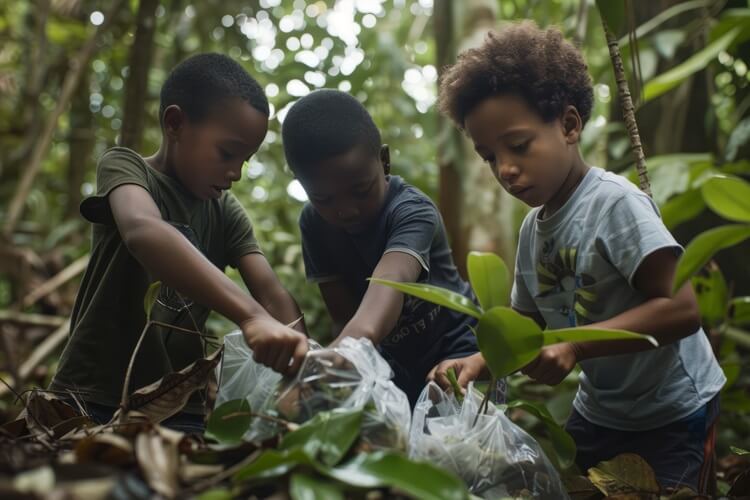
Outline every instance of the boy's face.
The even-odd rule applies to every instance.
[[[548,204],[560,196],[561,190],[574,167],[581,128],[580,117],[574,107],[569,106],[561,117],[549,122],[544,122],[540,115],[528,106],[522,97],[512,94],[503,94],[488,98],[479,103],[465,118],[465,127],[477,152],[490,167],[494,175],[505,190],[528,205],[534,207]]]
[[[165,113],[165,124],[170,135],[172,154],[171,164],[178,179],[193,195],[202,200],[216,199],[236,181],[240,179],[243,165],[259,148],[266,134],[268,126],[268,118],[244,100],[237,98],[223,101],[202,120],[193,123],[185,114],[178,110],[179,115],[170,118],[169,112]],[[178,126],[174,122],[170,124],[170,120],[181,120]]]
[[[387,188],[386,176],[389,172],[389,164],[387,146],[383,148],[380,157],[374,156],[362,146],[357,146],[346,153],[326,159],[305,168],[305,172],[312,172],[312,175],[298,175],[298,179],[304,188],[313,207],[327,223],[353,234],[361,233],[371,221],[376,218],[384,200]]]

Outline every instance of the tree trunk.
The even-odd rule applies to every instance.
[[[464,156],[460,133],[446,117],[438,115],[438,132],[437,157],[439,173],[439,198],[438,203],[452,249],[454,261],[461,275],[466,278],[466,258],[468,253],[467,236],[464,230],[462,217],[464,200],[463,181],[458,161]],[[442,78],[445,67],[455,61],[454,22],[454,9],[452,0],[435,0],[433,18],[436,47],[436,62],[439,78]]]
[[[156,10],[159,4],[158,0],[141,0],[137,15],[135,37],[129,53],[129,73],[125,90],[123,121],[120,141],[120,145],[136,150],[140,149],[145,116],[144,110],[148,89],[148,78],[153,56],[154,37],[156,25]]]
[[[73,98],[70,114],[69,153],[67,192],[65,219],[77,218],[81,196],[81,187],[86,173],[92,165],[92,155],[95,143],[93,115],[89,108],[90,93],[88,75],[85,74]]]

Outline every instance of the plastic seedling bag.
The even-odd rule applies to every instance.
[[[423,460],[452,471],[463,479],[472,493],[482,498],[493,498],[514,497],[544,499],[568,499],[567,494],[558,474],[535,440],[514,423],[501,411],[491,405],[485,414],[477,416],[483,395],[470,384],[461,405],[451,393],[447,393],[434,383],[429,383],[423,391],[415,406],[409,441],[409,454],[412,459]]]
[[[407,396],[391,382],[392,370],[368,339],[345,338],[334,348],[322,348],[314,342],[295,378],[284,381],[281,375],[253,360],[251,353],[239,331],[225,336],[225,350],[216,405],[232,399],[246,398],[254,412],[298,423],[306,422],[320,412],[338,409],[364,409],[361,437],[363,445],[372,449],[384,448],[406,450],[411,416]],[[279,430],[272,420],[257,417],[244,437],[250,440],[261,440],[271,436]]]

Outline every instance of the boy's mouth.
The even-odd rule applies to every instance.
[[[508,188],[508,192],[512,195],[515,196],[519,196],[527,192],[533,188],[530,186],[521,186],[513,185]]]
[[[215,190],[218,195],[221,195],[222,192],[227,190],[231,188],[231,184],[225,186],[213,185],[210,187],[214,190]]]

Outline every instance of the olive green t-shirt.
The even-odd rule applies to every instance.
[[[162,218],[177,229],[215,265],[223,271],[228,265],[235,267],[243,255],[260,251],[249,218],[236,198],[226,191],[217,199],[203,201],[193,196],[175,179],[153,169],[135,151],[118,147],[106,151],[97,165],[97,193],[81,203],[81,214],[93,224],[91,259],[83,278],[71,317],[71,333],[50,388],[54,390],[72,390],[86,401],[114,407],[118,406],[129,360],[145,323],[144,296],[150,283],[156,281],[128,251],[114,222],[107,197],[112,190],[124,184],[135,184],[147,190],[160,210]],[[130,392],[154,382],[172,371],[178,371],[204,355],[200,336],[153,325],[146,335],[136,358],[131,378]],[[163,285],[152,312],[152,319],[191,329],[195,328],[193,321],[202,329],[210,311]],[[183,411],[191,413],[205,413],[200,394],[195,393]],[[197,272],[186,268],[185,273]]]

